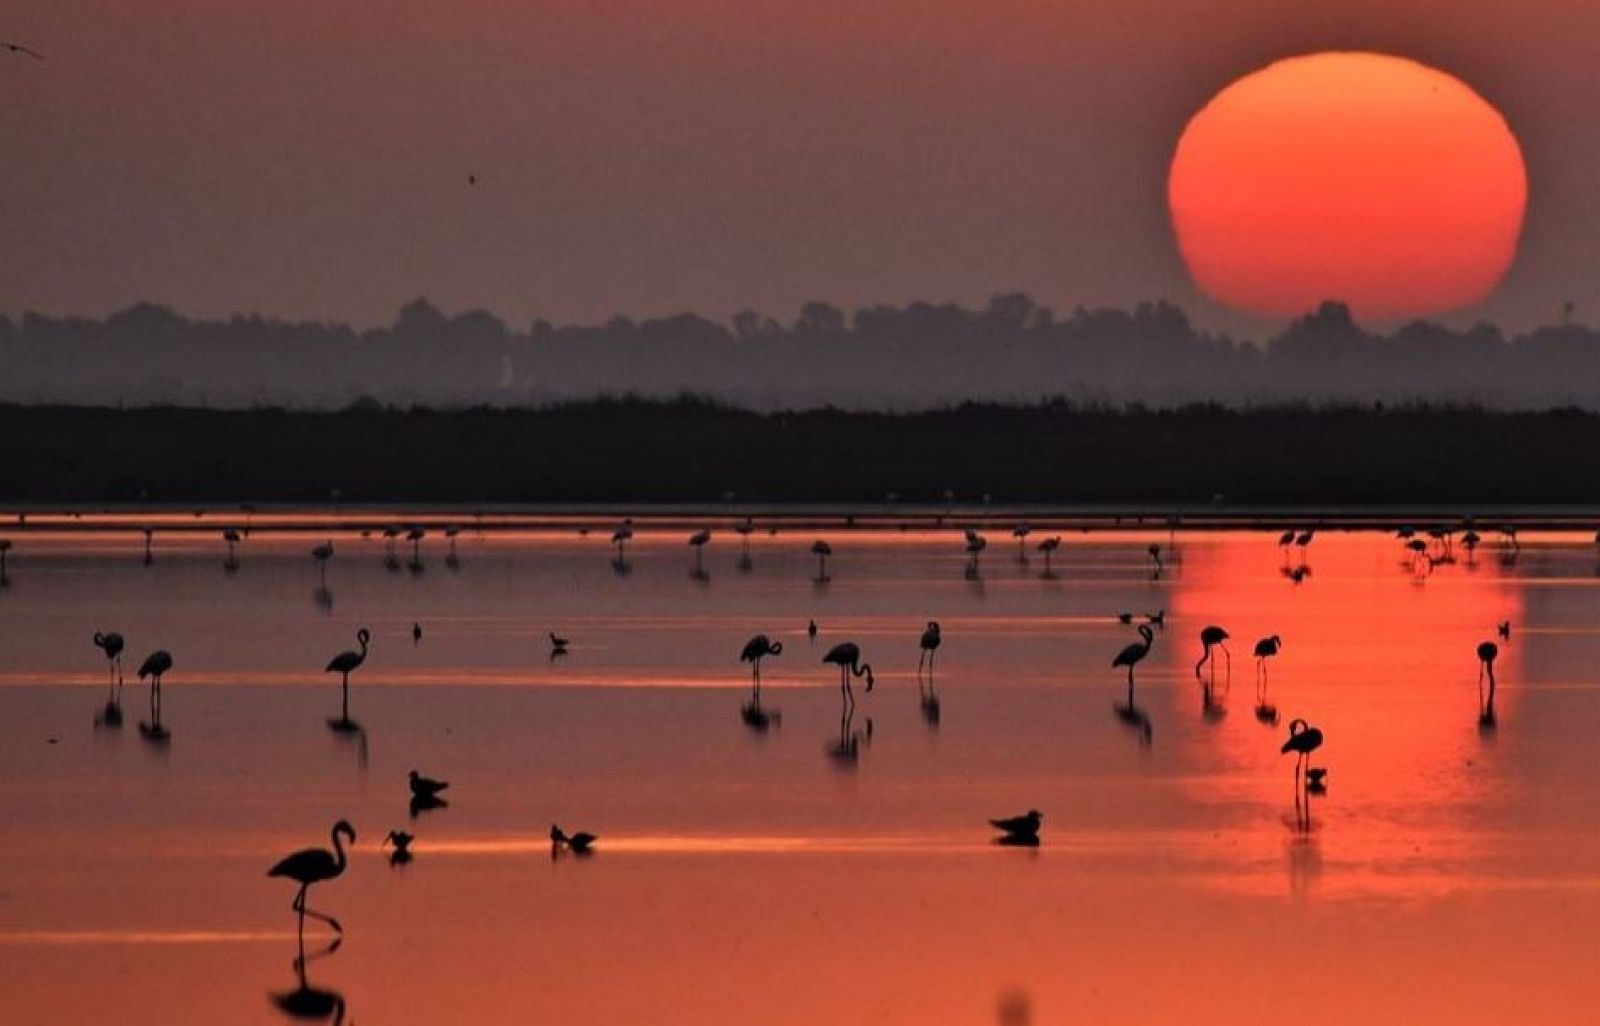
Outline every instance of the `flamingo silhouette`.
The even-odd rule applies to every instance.
[[[706,575],[703,566],[703,551],[705,546],[710,540],[712,535],[710,529],[701,529],[689,538],[688,543],[694,550],[694,562],[691,576],[697,579],[704,579]]]
[[[413,571],[421,570],[423,565],[420,556],[420,543],[426,536],[426,531],[419,527],[413,527],[406,533],[406,538],[413,545],[413,554],[410,566]]]
[[[318,568],[319,581],[325,588],[327,564],[334,555],[334,547],[331,540],[327,540],[311,549],[311,554]]]
[[[347,859],[341,838],[347,837],[352,845],[356,839],[356,832],[348,821],[341,819],[332,826],[331,835],[334,851],[317,848],[307,848],[289,855],[268,870],[267,876],[287,878],[301,884],[291,907],[298,915],[299,931],[303,939],[304,920],[308,916],[324,921],[337,932],[342,934],[342,926],[333,917],[309,908],[305,902],[310,885],[339,877],[345,871]]]
[[[936,621],[928,621],[919,641],[920,651],[918,669],[919,676],[922,672],[925,663],[928,675],[931,680],[935,655],[942,643],[942,634],[940,624]]]
[[[1016,562],[1020,565],[1026,565],[1028,561],[1026,542],[1032,528],[1028,524],[1024,523],[1015,527],[1012,532],[1013,537],[1017,540],[1017,553]]]
[[[1289,555],[1289,549],[1293,542],[1296,536],[1295,530],[1290,529],[1283,532],[1278,539],[1278,545],[1282,551],[1286,562]]]
[[[232,528],[228,528],[222,532],[222,537],[227,546],[228,553],[224,566],[226,570],[238,570],[239,562],[237,558],[237,547],[241,539],[240,531]]]
[[[113,632],[96,632],[93,636],[93,643],[101,649],[108,661],[109,679],[108,700],[96,724],[114,728],[120,727],[122,722],[122,712],[120,702],[123,680],[121,655],[125,646],[124,640],[121,634]]]
[[[1494,716],[1494,701],[1496,689],[1496,680],[1494,665],[1499,653],[1498,647],[1494,642],[1484,641],[1477,646],[1476,654],[1480,664],[1478,682],[1480,694],[1481,715],[1484,721],[1492,723]],[[1487,703],[1483,701],[1483,685],[1486,676],[1488,683]]]
[[[1211,679],[1214,684],[1215,678],[1215,666],[1211,653],[1212,647],[1220,647],[1227,658],[1227,666],[1226,675],[1231,678],[1231,655],[1225,643],[1231,637],[1224,628],[1214,625],[1210,625],[1202,629],[1200,637],[1203,648],[1202,656],[1195,666],[1195,678],[1200,679],[1202,668],[1211,661]]]
[[[1164,567],[1162,560],[1161,549],[1161,545],[1152,543],[1148,546],[1147,551],[1153,563],[1152,579],[1158,579],[1162,574]]]
[[[625,524],[613,532],[611,540],[615,550],[614,564],[620,566],[626,566],[626,545],[634,536],[633,529]]]
[[[9,580],[7,568],[7,555],[12,547],[12,542],[8,539],[0,539],[0,587],[9,586]]]
[[[970,560],[967,570],[969,576],[977,576],[979,572],[979,562],[981,554],[987,546],[987,538],[968,528],[965,532],[965,550]]]
[[[1048,578],[1053,576],[1051,562],[1053,554],[1058,550],[1061,543],[1061,536],[1051,536],[1038,543],[1037,548],[1044,556],[1045,565],[1041,577]]]
[[[1282,647],[1281,638],[1275,635],[1259,639],[1254,648],[1254,655],[1257,661],[1257,685],[1258,699],[1264,694],[1267,680],[1266,660],[1277,655]]]
[[[459,525],[451,524],[446,526],[444,534],[448,542],[448,551],[446,557],[446,565],[453,569],[459,567],[460,562],[456,543],[460,533]]]
[[[818,568],[815,580],[820,583],[829,580],[826,567],[826,561],[833,553],[832,547],[827,541],[819,539],[813,542],[810,552],[818,558]]]
[[[758,634],[749,639],[741,651],[740,661],[752,663],[752,678],[754,691],[759,702],[761,679],[761,662],[765,657],[780,655],[783,650],[783,642],[773,640],[764,634]]]
[[[1301,532],[1294,540],[1296,545],[1300,550],[1300,556],[1303,563],[1306,557],[1309,544],[1313,541],[1315,534],[1314,529],[1308,529]]]
[[[143,565],[148,566],[153,564],[153,543],[154,529],[149,526],[142,528],[144,540]]]
[[[871,666],[861,662],[860,648],[856,643],[846,641],[833,646],[822,659],[822,663],[839,665],[840,670],[841,692],[846,709],[854,710],[854,698],[850,683],[851,677],[864,677],[866,681],[866,692],[870,693],[874,686],[874,678]]]
[[[1112,668],[1127,667],[1127,703],[1131,707],[1133,703],[1134,687],[1134,667],[1148,656],[1153,645],[1154,632],[1150,626],[1142,624],[1136,629],[1142,640],[1128,644],[1114,657],[1111,664]]]
[[[148,736],[158,740],[166,737],[166,732],[161,723],[161,687],[163,675],[173,667],[173,657],[165,650],[157,650],[148,655],[138,669],[137,676],[142,681],[148,677],[150,681],[150,704],[151,720],[149,724],[142,726]]]
[[[736,566],[742,571],[748,571],[754,566],[750,550],[750,538],[754,529],[753,522],[749,516],[735,527],[735,532],[740,536],[741,546],[740,556]]]
[[[333,657],[325,668],[325,672],[341,672],[342,711],[340,719],[332,722],[336,728],[348,729],[353,726],[348,709],[348,681],[350,672],[361,666],[366,660],[371,636],[369,630],[364,627],[359,629],[356,635],[360,651],[346,650]]]
[[[1307,793],[1309,782],[1307,771],[1310,754],[1321,747],[1324,739],[1322,731],[1309,725],[1303,718],[1296,718],[1290,722],[1289,736],[1280,749],[1280,754],[1295,753],[1295,786],[1296,812],[1302,828],[1308,829],[1310,825],[1309,803]]]

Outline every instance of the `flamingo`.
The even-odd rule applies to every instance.
[[[1297,811],[1299,810],[1302,793],[1308,784],[1305,772],[1310,755],[1322,745],[1324,737],[1320,729],[1311,726],[1302,718],[1297,718],[1291,721],[1288,738],[1280,748],[1280,754],[1296,753],[1295,774]],[[1309,809],[1307,808],[1306,821],[1309,826]]]
[[[318,567],[319,580],[325,583],[327,565],[334,554],[334,546],[330,539],[323,542],[311,549],[311,554]]]
[[[1283,552],[1285,558],[1287,561],[1289,548],[1296,537],[1296,533],[1292,528],[1285,531],[1279,536],[1278,545]]]
[[[423,566],[420,557],[420,543],[426,536],[426,531],[419,527],[413,527],[406,533],[406,539],[413,544],[413,557],[410,565],[413,570],[419,569]]]
[[[1045,566],[1042,576],[1049,578],[1052,574],[1051,560],[1054,553],[1058,550],[1061,543],[1061,536],[1052,536],[1038,543],[1037,550],[1044,554]]]
[[[735,527],[735,532],[740,536],[741,546],[741,553],[737,565],[740,570],[749,570],[753,565],[750,550],[750,538],[754,529],[753,520],[747,516],[746,519]]]
[[[740,654],[740,661],[752,663],[752,676],[755,693],[759,696],[761,680],[761,662],[764,657],[780,655],[784,649],[781,641],[774,641],[764,634],[759,634],[752,637],[745,645]]]
[[[988,820],[993,828],[1001,832],[1002,836],[997,843],[1029,846],[1036,846],[1039,841],[1039,833],[1042,823],[1042,813],[1036,810],[1029,810],[1025,815]]]
[[[349,673],[361,666],[367,658],[371,632],[365,627],[359,629],[356,635],[360,651],[346,650],[337,655],[325,666],[325,672],[340,672],[342,676],[341,684],[342,694],[342,712],[339,724],[347,725],[351,723],[348,712],[348,681]]]
[[[1304,561],[1306,557],[1308,547],[1314,539],[1315,533],[1314,529],[1308,529],[1301,532],[1295,539],[1295,545],[1300,549],[1301,560]]]
[[[694,550],[694,563],[692,574],[695,578],[703,578],[705,574],[703,567],[703,552],[705,545],[711,540],[711,531],[707,529],[701,529],[689,538],[688,543]]]
[[[1134,667],[1149,655],[1153,644],[1154,632],[1150,626],[1142,624],[1136,629],[1142,640],[1128,644],[1115,656],[1111,664],[1112,668],[1125,666],[1127,670],[1128,705],[1131,709],[1133,701],[1134,683]]]
[[[843,642],[832,647],[821,660],[826,664],[834,664],[840,666],[841,693],[847,708],[853,710],[854,706],[853,692],[850,686],[850,677],[866,677],[866,692],[870,693],[874,686],[874,678],[871,666],[861,662],[861,653],[858,645],[853,642]]]
[[[146,526],[142,530],[144,541],[143,565],[148,566],[153,564],[153,542],[154,528]]]
[[[1017,555],[1016,560],[1019,565],[1026,565],[1028,561],[1026,546],[1026,541],[1032,529],[1028,524],[1024,523],[1015,527],[1012,532],[1013,537],[1017,539]]]
[[[1485,675],[1488,681],[1488,699],[1484,709],[1485,719],[1492,719],[1496,684],[1494,664],[1500,650],[1494,642],[1486,641],[1478,644],[1476,652],[1480,665],[1478,684],[1481,696]]]
[[[1211,649],[1215,646],[1220,646],[1227,657],[1227,673],[1231,678],[1231,655],[1225,643],[1230,636],[1224,628],[1210,624],[1200,632],[1200,638],[1203,648],[1202,656],[1195,666],[1195,676],[1198,680],[1201,675],[1201,670],[1211,658]],[[1211,675],[1214,682],[1214,662],[1211,663]]]
[[[1257,685],[1258,699],[1264,695],[1267,679],[1266,660],[1277,655],[1282,647],[1281,638],[1276,635],[1259,639],[1254,648],[1254,655],[1257,660]]]
[[[151,685],[150,702],[152,722],[149,726],[149,732],[153,735],[159,735],[162,731],[160,721],[161,699],[161,684],[163,675],[173,667],[173,658],[167,650],[156,650],[147,656],[138,669],[137,676],[141,681],[148,677]]]
[[[224,565],[227,570],[236,570],[239,565],[236,553],[237,546],[241,539],[240,531],[229,527],[222,532],[222,538],[228,547],[228,555]]]
[[[1152,543],[1148,546],[1147,551],[1153,563],[1154,567],[1152,574],[1153,578],[1159,578],[1164,569],[1163,565],[1160,545]]]
[[[6,561],[7,555],[12,547],[12,542],[8,539],[0,539],[0,586],[9,586],[9,581],[7,570]]]
[[[942,643],[942,636],[940,624],[936,621],[928,621],[919,641],[920,652],[918,670],[920,676],[925,662],[931,680],[935,654]]]
[[[968,575],[976,576],[979,571],[979,559],[981,554],[987,546],[987,539],[971,529],[967,529],[965,533],[965,551],[971,559],[968,568]]]
[[[336,878],[345,872],[347,859],[342,840],[347,837],[352,845],[356,839],[356,832],[348,821],[341,819],[332,826],[331,835],[334,850],[331,854],[327,849],[307,848],[287,856],[267,871],[267,876],[288,878],[301,885],[291,906],[298,916],[300,932],[303,936],[305,917],[311,916],[325,922],[337,932],[342,934],[342,927],[335,918],[306,907],[307,892],[312,884]]]
[[[92,639],[95,646],[101,649],[108,661],[111,673],[111,681],[119,687],[122,683],[122,666],[121,655],[125,647],[124,637],[120,633],[112,632],[95,632]]]
[[[550,835],[553,851],[558,851],[563,847],[579,855],[589,854],[595,842],[599,839],[597,835],[588,832],[578,831],[568,836],[558,825],[552,824]]]
[[[625,525],[614,531],[611,540],[616,550],[615,560],[620,564],[626,561],[626,544],[633,538],[634,532],[630,526]]]
[[[831,546],[827,541],[819,539],[814,542],[811,547],[811,553],[819,558],[818,569],[815,581],[822,582],[828,580],[826,565],[827,558],[833,554]]]
[[[457,540],[460,533],[460,527],[454,523],[445,527],[444,534],[448,542],[448,550],[446,558],[446,565],[452,567],[459,566],[459,559],[457,547]]]

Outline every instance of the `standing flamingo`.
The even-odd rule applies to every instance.
[[[457,568],[460,563],[457,546],[457,542],[460,532],[460,527],[455,524],[448,524],[443,531],[448,543],[448,551],[446,557],[446,565],[451,568]]]
[[[634,533],[631,526],[624,525],[613,532],[611,540],[615,550],[615,560],[619,563],[624,563],[626,559],[626,545],[633,537]]]
[[[1161,553],[1161,545],[1152,543],[1148,546],[1147,551],[1153,563],[1152,578],[1159,578],[1164,570]]]
[[[345,871],[347,859],[341,838],[347,837],[352,845],[356,839],[355,831],[348,821],[340,819],[332,828],[331,835],[334,850],[331,854],[327,849],[308,848],[287,856],[267,871],[267,876],[288,878],[301,885],[291,906],[298,916],[299,931],[303,937],[305,916],[310,916],[324,921],[337,932],[342,934],[342,927],[335,918],[306,907],[307,891],[312,884],[336,878]]]
[[[1153,645],[1154,632],[1149,625],[1142,624],[1136,629],[1142,640],[1128,644],[1115,656],[1111,664],[1112,668],[1127,667],[1127,704],[1131,708],[1133,704],[1134,684],[1134,667],[1148,656]]]
[[[861,653],[858,645],[853,642],[843,642],[832,647],[822,659],[824,664],[834,664],[840,666],[841,692],[846,708],[850,710],[854,709],[853,691],[850,686],[850,677],[866,677],[866,692],[870,693],[874,686],[874,678],[871,666],[861,662]]]
[[[1214,684],[1215,678],[1215,665],[1211,658],[1211,648],[1220,646],[1227,658],[1226,676],[1231,678],[1231,655],[1225,643],[1231,637],[1224,628],[1214,625],[1208,625],[1201,631],[1200,638],[1203,648],[1202,656],[1195,666],[1195,678],[1200,679],[1202,668],[1211,661],[1211,679]]]
[[[8,539],[0,539],[0,587],[9,586],[9,580],[7,570],[7,555],[12,547],[12,542]]]
[[[425,530],[419,527],[413,527],[406,534],[406,540],[410,541],[413,547],[413,555],[410,565],[412,570],[420,570],[423,565],[420,558],[420,544],[426,535]]]
[[[920,652],[918,670],[918,675],[922,673],[925,662],[928,675],[931,680],[935,655],[942,643],[941,625],[936,621],[928,621],[919,641]]]
[[[334,546],[330,539],[323,542],[311,549],[311,554],[317,565],[320,580],[325,584],[327,564],[334,555]]]
[[[337,655],[325,666],[325,672],[341,672],[342,710],[340,719],[334,722],[334,726],[346,728],[353,726],[348,710],[348,683],[349,673],[361,666],[366,661],[371,634],[369,630],[363,626],[356,634],[360,651],[346,650]]]
[[[1494,665],[1499,653],[1498,647],[1494,642],[1484,641],[1477,646],[1476,654],[1480,664],[1478,683],[1483,717],[1486,722],[1494,720],[1494,700],[1496,689],[1496,681]],[[1488,693],[1487,702],[1483,704],[1482,693],[1485,676],[1488,682]]]
[[[691,576],[697,579],[702,579],[706,577],[703,565],[703,549],[711,539],[711,530],[702,528],[689,538],[688,543],[694,550],[694,563]]]
[[[146,526],[142,530],[144,540],[143,565],[148,566],[153,564],[153,542],[154,528]]]
[[[1013,537],[1017,539],[1017,553],[1016,562],[1020,565],[1026,565],[1028,561],[1026,542],[1028,537],[1031,532],[1031,528],[1026,522],[1015,527],[1012,532]]]
[[[1037,548],[1044,556],[1045,564],[1042,576],[1048,578],[1053,576],[1051,562],[1053,554],[1058,550],[1061,543],[1061,536],[1051,536],[1038,543]]]
[[[1292,528],[1283,532],[1278,539],[1278,545],[1282,551],[1286,562],[1289,555],[1289,549],[1293,542],[1296,536],[1296,532]]]
[[[163,675],[173,667],[173,658],[167,650],[156,650],[147,656],[138,669],[137,675],[140,680],[150,679],[150,699],[151,721],[145,728],[148,735],[157,739],[165,736],[165,731],[161,724],[161,687]]]
[[[112,683],[120,687],[123,679],[121,655],[125,647],[125,640],[119,632],[95,632],[92,639],[95,646],[101,649],[108,661]]]
[[[815,580],[821,583],[829,580],[826,567],[826,561],[833,552],[831,546],[827,541],[819,539],[814,542],[811,547],[811,553],[818,557],[818,568]]]
[[[222,537],[227,546],[228,554],[224,566],[228,570],[238,570],[239,562],[237,558],[237,547],[241,539],[240,531],[232,528],[228,528],[222,532]]]
[[[1309,785],[1308,761],[1311,753],[1321,747],[1324,737],[1319,728],[1311,727],[1302,717],[1291,721],[1288,738],[1280,748],[1280,754],[1295,753],[1295,789],[1297,815],[1301,812],[1303,800],[1305,804],[1302,825],[1309,828],[1309,805],[1306,795]]]
[[[1313,541],[1315,534],[1314,529],[1308,529],[1301,532],[1295,539],[1295,544],[1300,550],[1300,557],[1302,562],[1305,561],[1309,544]]]
[[[753,565],[750,549],[750,538],[754,528],[752,519],[747,516],[744,521],[735,527],[735,532],[740,536],[741,550],[737,565],[738,569],[742,571],[749,571]]]
[[[1279,636],[1274,635],[1258,640],[1254,648],[1254,655],[1257,661],[1257,688],[1258,700],[1264,695],[1267,679],[1266,659],[1277,656],[1281,648],[1281,640]]]
[[[752,677],[755,693],[759,697],[761,681],[761,662],[765,657],[780,655],[783,650],[783,642],[773,640],[764,634],[758,634],[749,639],[740,654],[740,661],[752,663]]]
[[[985,537],[968,528],[965,533],[965,551],[970,558],[970,562],[967,568],[967,575],[975,577],[979,574],[979,560],[988,543]]]

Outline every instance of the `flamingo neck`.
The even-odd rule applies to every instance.
[[[342,843],[342,831],[335,829],[332,833],[332,841],[334,846],[335,852],[337,870],[341,872],[345,869],[347,862],[347,858],[345,850]]]

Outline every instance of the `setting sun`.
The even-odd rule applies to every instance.
[[[1361,318],[1390,319],[1432,314],[1477,303],[1496,287],[1514,258],[1527,200],[1526,175],[1519,146],[1501,114],[1468,86],[1444,73],[1402,58],[1365,53],[1326,53],[1280,61],[1240,79],[1219,93],[1190,121],[1177,145],[1168,180],[1169,202],[1180,251],[1192,277],[1208,295],[1227,306],[1262,315],[1295,316],[1330,298],[1346,301]]]

